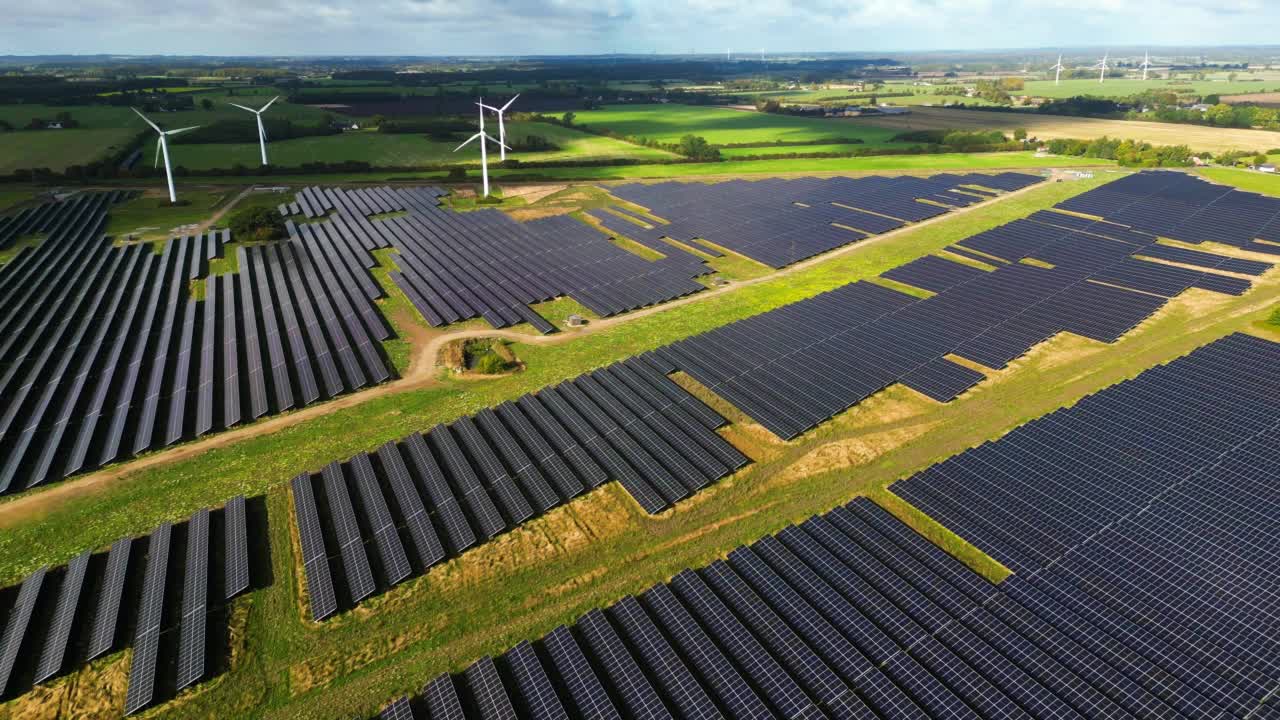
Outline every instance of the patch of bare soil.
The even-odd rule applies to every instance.
[[[824,444],[812,450],[769,480],[771,484],[782,484],[833,471],[865,465],[887,453],[919,437],[934,427],[937,423],[921,423],[897,429],[842,439]]]
[[[127,688],[130,651],[127,651],[89,665],[53,682],[38,686],[0,708],[0,718],[7,720],[94,720],[101,718],[122,716]]]
[[[577,207],[570,205],[548,205],[550,206],[530,207],[524,207],[511,210],[507,212],[508,215],[519,222],[526,222],[543,218],[569,214],[578,209]]]
[[[531,205],[548,196],[567,189],[567,185],[560,184],[558,185],[528,185],[502,186],[503,198],[523,197]]]

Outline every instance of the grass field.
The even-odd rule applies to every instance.
[[[967,130],[992,129],[1010,133],[1019,128],[1026,128],[1032,136],[1040,139],[1067,138],[1090,139],[1104,136],[1144,141],[1159,145],[1187,145],[1194,150],[1216,152],[1235,149],[1263,151],[1280,147],[1280,132],[1246,129],[1213,128],[1193,125],[1070,117],[1061,116],[939,108],[916,108],[907,116],[857,118],[856,122],[895,131],[948,129]]]
[[[555,348],[515,347],[530,368],[524,374],[478,383],[454,383],[363,405],[288,432],[255,439],[140,475],[8,528],[0,537],[1,579],[9,583],[39,562],[65,559],[79,549],[174,518],[238,492],[265,493],[270,520],[268,552],[274,583],[238,601],[231,670],[148,714],[154,718],[225,716],[275,718],[367,717],[394,694],[416,693],[432,676],[543,633],[583,612],[668,578],[681,568],[707,563],[736,546],[864,493],[889,502],[883,488],[894,480],[1160,362],[1266,317],[1265,301],[1280,294],[1275,278],[1242,299],[1192,291],[1112,347],[1071,337],[1054,339],[951,404],[939,405],[897,386],[792,443],[777,442],[720,402],[733,423],[725,432],[756,461],[746,470],[657,517],[644,516],[614,482],[364,604],[361,609],[319,626],[303,620],[285,480],[300,467],[316,468],[325,461],[655,345],[864,277],[1097,185],[1097,181],[1046,185],[814,266],[794,275],[666,312]],[[53,708],[78,692],[93,692],[117,706],[123,701],[123,682],[103,690],[90,681],[123,668],[127,653],[116,653],[84,673],[53,682],[40,701]],[[918,526],[991,576],[1001,573],[939,528],[913,515]],[[32,709],[21,699],[0,706],[0,717],[16,720]]]
[[[458,142],[431,140],[420,134],[385,134],[372,131],[353,131],[338,135],[300,138],[268,143],[268,156],[273,165],[295,167],[311,162],[365,161],[378,166],[413,166],[446,164],[479,165],[479,149],[474,145],[455,153]],[[542,136],[559,147],[555,151],[509,153],[507,157],[524,161],[592,160],[630,158],[652,160],[678,157],[672,153],[577,131],[546,123],[512,122],[507,129],[509,142],[518,141],[529,135]],[[217,168],[229,168],[238,164],[252,168],[261,163],[258,143],[238,144],[175,144],[171,148],[174,164],[196,171]],[[490,147],[491,160],[496,157],[496,150]]]
[[[1214,182],[1233,185],[1244,190],[1275,196],[1280,196],[1280,176],[1265,174],[1254,171],[1230,168],[1203,168],[1196,171],[1201,175]]]
[[[138,128],[119,127],[109,128],[0,132],[0,175],[7,175],[18,169],[45,168],[60,172],[70,165],[83,165],[119,148],[130,142],[139,132]]]
[[[129,107],[101,105],[85,106],[54,106],[34,104],[0,104],[0,118],[17,127],[23,127],[34,117],[51,120],[60,112],[69,112],[81,129],[112,129],[125,128],[135,131],[146,129],[146,125]],[[195,98],[197,110],[154,114],[153,120],[163,128],[173,128],[204,124],[221,119],[245,119],[249,113],[232,107],[227,103],[234,102],[251,106],[259,106],[280,92],[261,88],[237,89],[236,95],[229,95],[226,91],[202,92]],[[325,115],[325,111],[307,106],[291,104],[282,98],[268,111],[272,118],[315,123]],[[199,108],[200,99],[211,99],[214,103],[214,109],[207,111]]]
[[[702,135],[710,144],[722,144],[756,142],[800,142],[829,139],[834,141],[860,138],[869,146],[886,145],[895,133],[852,123],[848,120],[797,117],[750,112],[719,107],[656,104],[608,106],[598,110],[576,112],[575,123],[610,129],[624,135],[648,138],[666,143],[676,143],[686,134]]]
[[[148,238],[167,237],[168,231],[175,227],[202,222],[237,194],[235,189],[193,190],[181,189],[179,193],[179,201],[186,204],[173,206],[168,203],[167,192],[153,191],[111,208],[105,233],[121,241],[128,234],[137,234]]]
[[[1268,90],[1280,89],[1280,77],[1273,73],[1253,81],[1238,79],[1234,83],[1225,79],[1196,81],[1186,80],[1171,81],[1164,79],[1143,81],[1139,78],[1110,78],[1104,83],[1099,83],[1096,77],[1089,79],[1064,79],[1059,86],[1052,80],[1033,80],[1025,82],[1025,90],[1020,93],[1039,97],[1062,98],[1084,95],[1103,97],[1128,97],[1150,90],[1170,91],[1182,94],[1189,94],[1201,96],[1261,92]],[[1249,78],[1247,74],[1240,78]]]

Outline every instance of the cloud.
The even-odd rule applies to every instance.
[[[812,50],[885,52],[939,48],[960,49],[1135,44],[1200,44],[1227,39],[1238,44],[1273,42],[1270,31],[1280,20],[1280,6],[1270,0],[1016,0],[754,0],[688,0],[681,2],[642,0],[460,0],[219,0],[83,0],[71,3],[0,0],[0,15],[8,21],[0,30],[0,53],[155,53],[214,55],[443,54],[567,54],[572,53],[721,51],[726,47],[780,51]]]

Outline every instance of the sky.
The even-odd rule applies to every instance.
[[[848,51],[886,53],[911,50],[1187,45],[1240,45],[1276,43],[1280,4],[1275,0],[851,0],[695,0],[654,2],[639,0],[127,0],[77,0],[63,1],[0,0],[0,54],[365,55],[487,55],[723,52],[730,47],[740,52]]]

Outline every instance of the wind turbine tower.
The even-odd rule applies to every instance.
[[[483,115],[483,109],[487,109],[496,113],[498,118],[499,130],[500,160],[505,161],[505,154],[507,147],[505,140],[505,134],[504,113],[519,96],[517,93],[501,107],[497,108],[480,103]]]
[[[268,163],[266,148],[266,133],[262,118],[262,114],[280,97],[276,96],[266,104],[257,110],[241,105],[234,103],[229,103],[235,107],[253,113],[256,119],[260,144],[261,158],[261,162],[265,167]]]
[[[1142,72],[1142,80],[1147,82],[1149,70],[1151,66],[1150,60],[1149,51],[1147,51],[1144,56],[1144,60],[1141,66]]]
[[[1061,72],[1065,69],[1062,63],[1062,55],[1060,54],[1056,65],[1052,66],[1050,69],[1055,71],[1055,85],[1060,85]]]
[[[1108,69],[1109,57],[1109,52],[1104,54],[1104,58],[1093,68],[1100,69],[1100,73],[1099,80],[1100,84],[1105,82],[1107,69]]]
[[[195,129],[200,126],[194,126],[166,131],[162,130],[153,122],[135,108],[132,110],[158,133],[156,161],[153,166],[158,166],[160,155],[163,154],[170,200],[171,204],[177,202],[170,159],[167,142],[167,137]]]
[[[485,106],[481,97],[481,102],[477,103],[479,107],[479,131],[457,147],[454,152],[458,151],[474,140],[480,139],[483,197],[489,197],[489,182],[487,170],[487,151],[486,140],[496,143],[501,147],[505,148],[504,144],[494,139],[484,131],[484,118]]]

